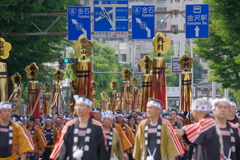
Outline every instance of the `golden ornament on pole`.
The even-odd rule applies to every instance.
[[[57,69],[55,73],[54,71],[54,81],[57,81],[58,82],[63,80],[65,74],[64,73],[64,72],[58,69],[58,71]]]
[[[92,54],[93,43],[83,36],[80,36],[76,42],[74,42],[73,47],[75,51],[75,53],[78,58],[82,58],[84,59],[80,61],[80,60],[77,61],[71,66],[74,74],[76,75],[76,86],[77,84],[76,90],[76,94],[81,95],[85,95],[91,97],[91,89],[92,71],[92,65],[90,60],[85,59],[86,57],[90,57]]]
[[[73,47],[75,51],[77,57],[79,58],[86,57],[90,57],[92,55],[92,51],[93,45],[92,41],[88,40],[86,37],[82,36],[81,35],[75,43],[74,41]]]
[[[73,95],[77,94],[76,93],[76,89],[77,85],[76,84],[76,80],[73,80],[69,83],[70,87],[71,89],[72,87],[71,94],[71,101],[69,102],[71,102],[69,106],[70,106],[70,113],[73,113],[74,111],[75,101],[73,97]]]
[[[39,82],[34,80],[38,78],[38,76],[39,70],[37,65],[35,64],[37,63],[32,63],[24,69],[27,75],[27,78],[33,80],[28,83],[28,104],[27,115],[29,114],[33,115],[37,118],[40,118],[40,105],[39,100],[41,96],[42,91],[40,92],[39,86]]]
[[[104,113],[107,109],[108,111],[108,97],[107,93],[103,92],[101,93],[102,101],[102,110]]]
[[[21,114],[21,104],[22,88],[21,86],[22,82],[22,78],[21,76],[18,72],[16,73],[12,76],[11,77],[11,78],[13,85],[17,85],[18,86],[14,88],[13,92],[8,100],[9,102],[13,102],[15,99],[16,97],[17,99],[17,101],[15,107],[13,109],[14,112],[19,115]]]
[[[179,60],[180,68],[185,71],[182,73],[181,74],[181,81],[180,102],[180,107],[181,111],[190,111],[192,100],[192,73],[187,71],[193,67],[193,65],[194,59],[188,55],[186,54],[184,54]]]
[[[152,69],[152,60],[148,57],[150,56],[144,56],[143,59],[140,59],[139,64],[141,68],[142,71],[146,71],[146,75],[145,73],[142,77],[142,91],[141,96],[142,94],[141,99],[141,112],[146,112],[146,106],[148,99],[152,97],[151,92],[151,85],[152,77],[149,73]]]
[[[128,107],[130,103],[130,82],[129,80],[131,79],[132,73],[128,68],[125,68],[121,73],[123,81],[122,83],[120,95],[121,106],[121,110],[123,111],[125,110],[126,112],[129,108]]]
[[[153,37],[152,43],[154,47],[154,52],[157,54],[163,54],[168,52],[168,48],[171,43],[171,40],[162,33],[160,32],[158,32],[154,38]]]
[[[91,81],[91,97],[93,104],[93,108],[97,107],[96,106],[96,91],[98,84],[97,82],[93,81]]]
[[[2,62],[0,62],[0,73],[1,71],[0,80],[0,101],[3,102],[8,100],[8,83],[7,64]],[[0,59],[7,59],[9,57],[10,53],[9,53],[12,47],[10,43],[5,41],[3,38],[0,38]]]
[[[130,109],[135,110],[138,108],[138,100],[139,102],[138,93],[138,87],[135,87],[138,85],[138,81],[136,77],[134,77],[130,80],[130,84],[133,86],[132,91],[132,102],[131,106],[132,108]]]
[[[117,91],[116,91],[118,83],[115,81],[111,81],[110,84],[110,88],[112,89],[110,97],[110,108],[114,113],[117,108]]]
[[[153,57],[152,82],[152,98],[157,99],[161,101],[163,106],[162,106],[164,110],[167,109],[167,101],[166,82],[166,76],[165,72],[166,68],[166,62],[165,58],[161,57],[161,54],[164,54],[168,52],[168,49],[171,42],[171,40],[162,33],[160,32],[158,32],[152,41],[154,48],[154,52],[159,56],[154,58]]]

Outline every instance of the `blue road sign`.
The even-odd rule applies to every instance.
[[[209,36],[209,5],[207,4],[196,4],[194,5],[186,5],[186,38],[208,38]]]
[[[68,9],[68,40],[77,40],[79,36],[83,36],[87,37],[88,40],[91,40],[91,12],[90,7],[83,7],[73,6],[69,6]]]
[[[155,6],[147,6],[144,5],[140,6],[132,6],[132,39],[152,39],[154,36],[154,24]]]
[[[95,0],[94,3],[94,33],[96,38],[115,38],[128,37],[128,0],[123,0],[109,1],[111,0],[105,1],[99,0]]]
[[[180,58],[181,57],[171,57],[172,72],[173,73],[182,73],[182,71],[180,67],[180,63],[179,65],[178,62]]]

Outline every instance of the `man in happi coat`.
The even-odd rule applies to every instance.
[[[228,115],[229,115],[231,102],[228,99],[224,98],[217,98],[213,100],[212,105],[212,110],[215,116],[215,121],[216,119],[217,124],[220,129],[223,140],[224,159],[227,160],[240,160],[240,137],[239,139],[240,134],[240,130],[239,130],[237,125],[233,123],[229,122],[227,122],[227,119]]]
[[[76,101],[75,108],[75,112],[78,117],[66,123],[61,133],[59,141],[55,146],[50,158],[54,160],[56,159],[61,160],[108,160],[107,152],[105,147],[104,134],[103,136],[102,124],[94,119],[90,118],[89,114],[92,108],[93,104],[92,100],[88,97],[84,96],[74,95],[75,103]]]
[[[175,130],[176,135],[179,137],[183,136],[189,141],[195,145],[192,159],[195,160],[222,160],[223,158],[223,148],[222,139],[221,135],[220,130],[217,125],[215,120],[209,115],[210,111],[210,104],[207,100],[203,99],[197,99],[193,101],[192,106],[192,116],[194,120],[196,123],[185,126],[181,129],[179,129]]]
[[[33,116],[28,116],[27,121],[27,127],[26,127],[29,131],[31,134],[34,144],[34,151],[29,152],[28,156],[30,160],[37,160],[38,156],[42,156],[43,153],[46,146],[47,145],[46,140],[43,134],[42,133],[41,127],[40,129],[38,125],[37,127],[34,122],[35,122],[35,117]]]
[[[34,147],[32,142],[28,139],[28,135],[27,134],[21,126],[14,122],[10,120],[10,119],[12,112],[12,106],[10,103],[6,102],[1,102],[0,105],[0,160],[16,160],[16,155],[18,154],[19,155],[21,160],[26,160],[27,156],[27,152],[34,150]]]
[[[53,149],[55,144],[56,144],[58,136],[58,131],[52,124],[52,119],[49,117],[47,117],[45,121],[45,125],[43,127],[42,125],[42,130],[44,134],[45,140],[46,138],[47,144],[45,150],[42,157],[43,160],[49,160],[49,158]]]
[[[119,137],[119,135],[116,129],[111,127],[113,122],[113,112],[109,110],[108,110],[104,112],[102,119],[103,127],[103,131],[105,135],[107,141],[107,145],[106,146],[109,158],[109,159],[114,160],[123,159],[123,151],[121,141]]]
[[[227,120],[230,122],[235,124],[239,127],[240,127],[239,123],[240,125],[240,118],[236,116],[236,113],[237,109],[236,108],[237,106],[235,102],[230,102],[230,109],[229,114]]]
[[[180,155],[184,153],[184,152],[178,139],[174,134],[174,130],[173,130],[172,126],[168,120],[160,118],[161,109],[162,109],[162,102],[156,99],[150,99],[147,103],[147,108],[146,110],[148,119],[141,121],[137,129],[136,138],[133,155],[134,160],[151,160],[172,159]]]

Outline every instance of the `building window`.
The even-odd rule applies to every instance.
[[[171,30],[178,29],[178,25],[171,25]]]
[[[157,11],[167,11],[167,7],[157,7]]]
[[[205,69],[201,72],[204,74],[208,74],[208,70],[206,69]]]
[[[89,1],[85,0],[84,3],[84,5],[89,5]]]
[[[126,62],[127,61],[126,54],[122,54],[122,62]]]
[[[159,24],[160,26],[161,21],[157,21],[157,26],[159,26],[160,31],[161,30],[168,28],[167,27],[167,22],[163,22],[160,27]]]
[[[166,0],[157,0],[157,2],[166,2]]]
[[[180,0],[175,0],[175,3],[180,3]]]

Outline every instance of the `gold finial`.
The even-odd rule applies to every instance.
[[[96,107],[99,108],[101,107],[101,104],[99,103],[97,103]]]
[[[108,99],[108,96],[106,92],[102,92],[101,95],[102,98],[104,99]]]
[[[73,47],[75,51],[77,57],[79,58],[86,57],[90,57],[92,54],[93,43],[86,38],[87,37],[82,36],[81,35],[75,43],[74,41]]]
[[[110,84],[110,88],[113,89],[117,89],[117,87],[118,83],[115,81],[111,81]]]
[[[149,56],[144,56],[142,60],[141,58],[139,61],[139,65],[141,66],[141,70],[143,71],[147,71],[150,72],[152,68],[152,63],[153,63]]]
[[[72,80],[69,84],[71,88],[75,90],[77,86],[76,85],[76,80]]]
[[[17,72],[12,76],[11,77],[11,78],[13,85],[18,85],[22,84],[22,79],[21,75]]]
[[[95,90],[97,88],[98,84],[97,82],[93,81],[92,82],[92,90]]]
[[[171,41],[168,37],[164,37],[166,36],[162,33],[160,32],[158,32],[154,38],[153,37],[152,43],[154,47],[154,52],[157,54],[162,53],[160,54],[165,53],[169,52],[168,51],[168,46],[170,45]]]
[[[37,79],[38,78],[38,74],[39,70],[37,65],[35,64],[37,63],[31,63],[30,65],[25,68],[25,72],[27,73],[27,77],[30,79]]]
[[[138,81],[136,77],[134,77],[130,80],[130,84],[135,87],[136,86],[138,85]]]
[[[125,68],[121,73],[123,81],[124,80],[130,80],[132,75],[132,72],[127,68]]]
[[[43,91],[47,92],[51,91],[51,87],[50,84],[46,83],[44,83],[43,86]]]
[[[178,63],[180,64],[180,68],[183,70],[190,70],[192,67],[192,65],[194,61],[194,59],[187,54],[185,54],[179,59]]]
[[[54,72],[54,81],[62,81],[64,76],[64,72],[58,69],[58,70],[55,71],[57,72]]]
[[[0,59],[7,59],[8,58],[10,54],[9,51],[10,51],[12,47],[10,43],[5,41],[3,38],[0,38]]]

